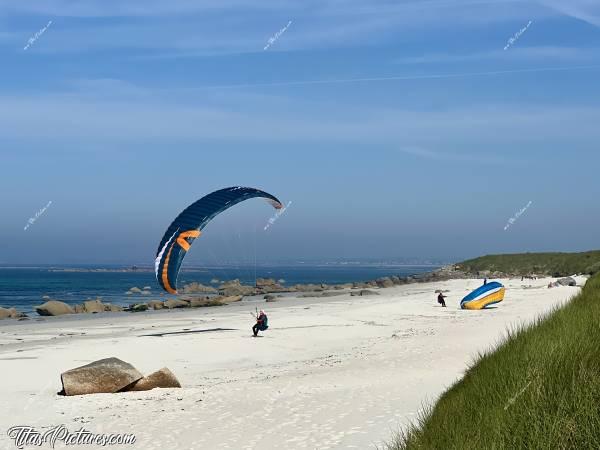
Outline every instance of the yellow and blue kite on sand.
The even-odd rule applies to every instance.
[[[493,304],[501,302],[504,298],[505,288],[500,282],[490,282],[476,289],[462,299],[460,305],[462,309],[479,310]]]

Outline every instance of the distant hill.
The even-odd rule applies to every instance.
[[[519,276],[533,274],[560,277],[575,274],[592,274],[600,272],[600,250],[577,253],[533,253],[489,255],[465,261],[455,265],[456,269],[473,274],[484,271],[495,272]]]

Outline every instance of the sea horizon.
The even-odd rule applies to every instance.
[[[0,266],[0,306],[6,308],[14,307],[19,311],[28,314],[35,312],[35,306],[44,303],[48,298],[65,302],[70,305],[81,303],[86,300],[100,298],[104,302],[122,306],[162,298],[168,295],[161,288],[156,280],[153,266],[143,266],[108,264],[66,264],[42,265],[28,266]],[[298,284],[338,284],[368,281],[387,276],[398,276],[403,277],[430,272],[443,265],[435,264],[367,263],[342,263],[322,262],[310,264],[303,263],[291,264],[213,265],[182,268],[179,279],[179,286],[194,282],[217,287],[224,282],[237,279],[244,285],[254,285],[257,278],[271,278],[287,286]],[[132,287],[142,288],[151,287],[145,295],[127,294]]]

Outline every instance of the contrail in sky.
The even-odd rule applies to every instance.
[[[288,81],[263,83],[203,86],[202,88],[237,88],[246,87],[279,86],[309,85],[328,84],[354,83],[363,82],[392,81],[411,80],[461,78],[465,77],[486,76],[526,73],[553,72],[575,70],[600,69],[600,65],[589,65],[587,66],[555,67],[506,70],[479,72],[472,72],[452,74],[414,75],[404,76],[380,77],[322,80]]]

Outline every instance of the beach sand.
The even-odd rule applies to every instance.
[[[412,284],[377,290],[377,297],[285,298],[275,303],[242,303],[221,307],[139,313],[113,313],[52,318],[19,322],[4,320],[0,324],[0,449],[16,448],[6,431],[13,425],[31,425],[41,431],[63,423],[73,432],[82,426],[94,433],[135,433],[136,445],[104,448],[173,449],[294,449],[373,448],[416,417],[423,404],[434,402],[443,391],[459,379],[477,354],[496,345],[508,328],[529,321],[570,299],[580,288],[574,287],[546,288],[549,278],[532,281],[500,280],[507,288],[505,301],[486,311],[461,311],[459,299],[481,284],[481,280],[452,280],[444,282]],[[103,358],[114,356],[129,362],[146,375],[165,366],[173,371],[182,383],[183,389],[157,389],[153,391],[68,397],[58,396],[61,372]],[[250,335],[255,305],[268,311],[270,328],[258,339]],[[448,289],[445,309],[436,304],[435,289]],[[156,336],[146,335],[182,331],[190,333]],[[576,276],[579,285],[586,279]],[[95,448],[89,445],[71,448]]]

